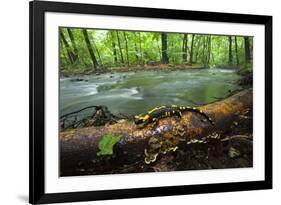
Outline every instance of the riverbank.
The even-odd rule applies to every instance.
[[[134,65],[130,66],[114,67],[103,67],[95,69],[91,67],[92,68],[60,68],[60,76],[63,77],[77,76],[86,75],[98,75],[106,73],[125,72],[149,71],[172,71],[181,70],[198,69],[202,69],[207,68],[202,65],[198,64],[180,64],[176,65],[168,64],[156,64],[150,65],[146,64],[144,65]]]

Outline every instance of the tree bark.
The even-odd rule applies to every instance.
[[[187,46],[188,38],[187,34],[184,34],[183,38],[182,47],[182,62],[185,63],[187,62]]]
[[[93,44],[94,50],[95,50],[98,56],[100,66],[101,65],[102,66],[103,65],[102,61],[99,50],[97,47],[97,46],[94,42]]]
[[[191,43],[190,50],[190,54],[189,63],[192,64],[193,62],[193,54],[194,40],[195,34],[192,34]]]
[[[164,64],[168,64],[169,62],[169,60],[167,50],[167,34],[165,33],[161,33],[162,50],[162,63]]]
[[[139,51],[140,55],[140,62],[143,63],[143,60],[142,47],[141,43],[142,44],[141,32],[137,33],[139,34],[139,49],[140,53]]]
[[[73,54],[71,50],[70,46],[67,41],[62,30],[60,30],[60,36],[63,43],[66,49],[69,60],[71,63],[72,64],[74,63]]]
[[[82,30],[84,38],[84,39],[86,43],[88,49],[92,62],[95,69],[96,71],[98,64],[98,63],[95,56],[94,52],[89,39],[88,33],[86,29],[84,29]]]
[[[137,37],[135,32],[133,33],[134,35],[134,42],[135,54],[136,62],[140,63],[139,58],[138,54],[139,56],[139,52],[137,46],[137,42],[136,44],[137,40]]]
[[[229,60],[228,58],[229,61],[228,62],[229,66],[232,66],[233,62],[232,51],[232,37],[230,36],[228,37],[229,43]]]
[[[196,57],[191,60],[196,63],[197,62],[199,53],[200,47],[202,36],[197,36],[196,39],[196,45],[194,42],[194,45],[196,49],[195,48],[195,54],[194,51],[194,48],[193,50],[193,54],[194,52],[193,57],[194,56]],[[191,51],[188,52],[191,53]],[[195,39],[194,40],[195,42]]]
[[[235,46],[236,60],[236,65],[238,68],[239,64],[239,60],[238,49],[237,38],[235,35]]]
[[[122,64],[124,64],[124,60],[122,50],[121,44],[118,31],[116,31],[117,40],[120,53],[121,61]]]
[[[208,68],[209,67],[211,55],[212,49],[212,42],[211,44],[212,40],[212,36],[209,36],[208,39],[208,49],[207,64]]]
[[[77,46],[75,40],[75,39],[72,32],[70,28],[67,28],[67,31],[69,35],[73,49],[74,53],[74,57],[73,55],[74,59],[73,57],[74,62],[78,61],[79,59]]]
[[[93,169],[113,169],[114,166],[121,166],[125,164],[135,163],[144,160],[144,151],[148,146],[149,140],[153,138],[162,138],[175,146],[183,143],[184,147],[189,141],[200,140],[215,133],[222,133],[230,130],[234,123],[238,120],[240,115],[246,111],[244,110],[252,109],[252,89],[247,89],[240,92],[221,101],[219,101],[200,107],[208,116],[212,118],[214,125],[207,121],[205,121],[203,116],[194,112],[184,112],[179,122],[175,117],[169,117],[162,119],[154,130],[151,126],[138,129],[133,122],[124,120],[112,125],[108,125],[99,127],[89,127],[69,130],[60,133],[60,158],[61,176],[86,174],[80,170]],[[103,157],[98,157],[97,152],[99,151],[98,144],[102,137],[108,133],[120,136],[120,140],[114,146],[114,153],[110,158],[108,164]]]
[[[245,55],[245,62],[246,64],[250,62],[250,46],[249,37],[244,37],[244,41]]]
[[[113,60],[115,65],[117,65],[118,60],[117,57],[117,53],[115,41],[114,35],[113,31],[110,31],[110,35],[112,44],[113,56]]]
[[[127,63],[128,67],[130,63],[129,61],[129,57],[128,44],[126,33],[127,32],[123,32],[124,37],[125,41],[126,53]]]

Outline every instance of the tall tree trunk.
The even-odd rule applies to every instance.
[[[112,44],[113,56],[114,63],[116,66],[118,61],[117,54],[116,46],[115,41],[114,34],[111,30],[110,32],[111,40]]]
[[[189,63],[192,64],[193,62],[193,54],[194,40],[195,34],[192,34],[191,40],[190,53]]]
[[[203,47],[202,56],[204,67],[206,66],[206,40],[207,42],[206,38],[208,37],[204,36],[203,37]]]
[[[127,39],[126,32],[123,32],[124,37],[125,41],[126,51],[127,65],[129,66],[130,62],[129,61],[129,56],[128,47],[128,43]]]
[[[169,62],[167,51],[167,34],[165,33],[161,33],[162,50],[162,63],[164,64],[168,64]]]
[[[72,64],[74,63],[73,56],[70,46],[65,38],[64,34],[62,30],[60,30],[60,36],[63,43],[67,51],[67,53],[69,60],[71,63]]]
[[[70,28],[67,28],[67,31],[70,38],[74,53],[73,58],[74,62],[78,61],[79,60],[78,51],[76,44],[75,39],[72,32]]]
[[[121,45],[118,31],[116,31],[117,40],[120,53],[121,61],[122,64],[124,64],[124,60],[123,56],[122,49]]]
[[[142,63],[143,58],[142,49],[142,45],[141,47],[142,42],[141,38],[141,34],[139,31],[139,43],[140,57],[140,62]]]
[[[68,57],[66,53],[67,52],[65,47],[64,46],[63,42],[61,40],[60,43],[60,49],[62,56],[62,57],[64,60],[66,65],[69,64],[71,64],[71,62],[70,62]],[[61,65],[61,62],[60,63]]]
[[[229,66],[232,66],[233,62],[232,51],[232,37],[230,36],[228,37],[229,43],[229,61],[228,62]]]
[[[96,71],[98,64],[98,63],[95,56],[94,52],[89,39],[88,33],[86,29],[82,29],[83,34],[84,38],[85,41],[90,55],[93,65]]]
[[[235,48],[236,58],[236,62],[237,68],[239,66],[239,62],[238,49],[237,41],[237,37],[235,35]]]
[[[212,47],[211,40],[212,42],[212,38],[210,35],[208,38],[208,50],[207,63],[208,67],[210,63],[210,61],[212,48],[210,47]]]
[[[245,62],[246,64],[250,62],[250,46],[249,37],[244,37],[244,41],[245,55]]]
[[[198,40],[196,40],[196,44],[194,43],[194,47],[196,45],[195,54],[194,52],[195,51],[193,51],[195,58],[191,60],[193,60],[196,64],[198,58],[200,46],[201,40],[201,36],[198,36],[196,39],[198,38]],[[191,53],[191,51],[188,52]],[[195,39],[194,40],[195,42]]]
[[[98,56],[99,60],[99,64],[102,65],[103,64],[102,61],[99,50],[97,47],[97,46],[94,42],[93,44],[94,50],[95,50]]]
[[[135,52],[136,52],[135,57],[136,57],[136,61],[139,62],[139,58],[138,54],[139,54],[136,42],[134,42]]]
[[[185,63],[187,62],[187,46],[188,38],[187,34],[184,34],[183,38],[182,49],[182,62]]]

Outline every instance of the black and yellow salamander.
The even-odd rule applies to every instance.
[[[136,125],[141,125],[141,127],[144,127],[150,124],[151,124],[154,126],[158,124],[160,119],[162,119],[171,116],[176,116],[179,120],[181,117],[183,112],[187,111],[194,112],[198,113],[202,115],[213,125],[214,125],[214,123],[210,117],[205,113],[201,110],[195,107],[182,106],[174,105],[171,105],[167,106],[163,106],[157,107],[149,111],[145,114],[138,115],[134,116],[134,121]]]

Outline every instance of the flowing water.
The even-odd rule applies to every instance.
[[[239,88],[236,82],[240,77],[233,70],[225,69],[196,69],[184,71],[149,71],[133,72],[111,73],[96,75],[62,78],[60,80],[60,116],[92,105],[106,105],[112,113],[117,114],[121,113],[127,116],[145,112],[154,107],[161,105],[167,105],[171,104],[195,106],[212,102],[219,98],[225,97],[229,92]]]

